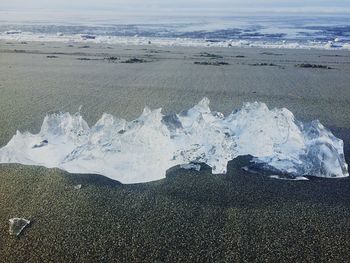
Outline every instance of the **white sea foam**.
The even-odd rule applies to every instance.
[[[247,40],[229,39],[214,41],[207,41],[206,39],[192,38],[151,37],[143,37],[135,36],[131,37],[127,36],[102,36],[75,34],[64,34],[59,32],[55,34],[41,34],[37,33],[16,31],[13,35],[6,32],[0,33],[0,40],[22,42],[26,41],[31,42],[48,42],[77,43],[87,43],[116,45],[147,45],[151,44],[158,47],[167,46],[192,47],[248,47],[269,48],[292,49],[311,49],[334,50],[350,50],[350,43],[346,42],[326,41],[313,41],[277,40],[272,41],[254,40]]]
[[[179,114],[163,115],[160,109],[152,110],[145,108],[141,116],[130,122],[105,113],[91,129],[79,113],[72,115],[68,113],[51,114],[46,116],[38,134],[23,133],[17,132],[6,146],[0,149],[0,163],[19,163],[29,165],[40,165],[48,167],[57,167],[70,172],[79,173],[94,173],[101,174],[124,183],[136,183],[152,181],[164,178],[168,168],[177,165],[207,163],[215,174],[227,173],[227,162],[241,155],[253,155],[252,165],[261,169],[284,174],[297,178],[306,175],[325,177],[344,177],[349,175],[343,152],[343,141],[337,138],[318,121],[305,124],[295,121],[293,114],[285,108],[269,110],[264,103],[247,103],[240,109],[226,116],[218,112],[212,112],[209,107],[209,100],[205,98],[192,108]],[[187,168],[198,167],[194,165],[186,166]]]

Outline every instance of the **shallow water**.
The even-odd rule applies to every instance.
[[[159,17],[155,20],[148,18],[138,18],[131,21],[113,16],[108,19],[94,14],[79,20],[70,20],[68,16],[67,20],[44,17],[40,19],[26,15],[26,22],[12,17],[22,17],[15,14],[11,16],[7,13],[2,13],[3,19],[0,23],[0,39],[24,41],[51,41],[78,42],[141,44],[154,43],[160,45],[205,46],[247,46],[293,48],[346,49],[350,49],[349,16],[344,15],[324,16],[271,16],[267,17],[263,16],[198,17],[173,17],[169,18]]]

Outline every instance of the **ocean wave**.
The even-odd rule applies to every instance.
[[[141,116],[132,121],[116,118],[109,114],[105,114],[90,128],[79,112],[73,115],[69,113],[60,113],[47,115],[38,134],[17,132],[6,146],[0,149],[0,163],[19,163],[29,165],[40,165],[51,168],[57,167],[72,173],[92,173],[101,174],[124,183],[139,183],[163,179],[168,168],[178,165],[199,170],[201,162],[211,166],[213,174],[222,174],[227,172],[227,163],[238,156],[247,155],[254,156],[251,162],[254,169],[258,168],[276,174],[288,175],[291,179],[306,175],[332,178],[348,176],[348,168],[344,158],[343,141],[337,138],[318,121],[303,123],[295,120],[292,112],[284,108],[271,110],[263,103],[247,103],[240,109],[225,117],[222,113],[211,111],[209,107],[209,100],[205,98],[192,108],[178,114],[162,115],[161,109],[153,110],[145,108]]]
[[[200,38],[164,37],[145,37],[134,35],[136,36],[109,36],[90,34],[65,34],[61,32],[53,34],[42,34],[30,32],[12,31],[8,31],[0,33],[0,40],[8,41],[27,42],[50,42],[75,43],[85,43],[106,44],[111,45],[115,44],[120,45],[143,45],[168,46],[191,47],[224,47],[228,48],[233,47],[248,47],[269,48],[292,49],[312,49],[335,50],[350,50],[350,44],[347,40],[341,41],[337,38],[332,41],[312,40],[297,40],[279,39],[281,38],[267,40],[251,39],[216,39],[218,40]]]
[[[312,18],[288,16],[266,17],[251,17],[209,17],[205,19],[177,17],[170,20],[164,18],[159,20],[151,22],[147,19],[142,22],[136,23],[116,21],[112,18],[99,20],[95,20],[90,17],[84,22],[70,21],[60,22],[49,19],[44,20],[39,23],[35,20],[13,22],[8,16],[7,20],[0,21],[0,39],[7,41],[37,41],[80,42],[135,45],[146,45],[151,44],[161,46],[222,47],[251,47],[274,48],[303,49],[341,49],[350,50],[350,39],[348,22],[349,18],[345,16],[317,17]]]

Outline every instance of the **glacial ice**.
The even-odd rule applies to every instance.
[[[164,178],[168,168],[181,164],[183,168],[198,168],[198,163],[205,163],[211,167],[214,174],[226,173],[228,161],[243,155],[253,155],[251,163],[256,168],[271,172],[270,174],[285,174],[292,178],[299,178],[306,175],[322,177],[344,177],[349,176],[343,150],[343,141],[337,138],[318,121],[303,123],[296,121],[292,113],[286,109],[270,109],[263,103],[246,103],[241,109],[234,111],[226,117],[221,113],[209,110],[209,99],[205,98],[192,108],[178,114],[162,115],[161,109],[151,110],[146,107],[140,117],[132,121],[116,118],[109,114],[104,114],[91,129],[79,113],[72,115],[68,113],[60,113],[47,115],[38,134],[17,132],[6,146],[0,149],[0,163],[19,163],[29,165],[40,165],[51,168],[57,167],[72,173],[92,173],[101,174],[127,184],[153,181]]]
[[[10,219],[9,220],[9,231],[10,235],[14,235],[19,236],[26,227],[31,223],[30,220],[28,220],[24,218],[12,218]]]
[[[82,188],[82,184],[78,184],[74,186],[75,191],[76,190],[80,190]]]

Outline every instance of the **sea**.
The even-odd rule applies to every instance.
[[[131,17],[110,13],[102,15],[89,14],[77,15],[71,13],[65,14],[49,13],[45,16],[25,13],[0,11],[0,39],[8,41],[52,41],[75,42],[87,42],[117,44],[148,45],[146,44],[185,46],[208,46],[231,47],[235,46],[248,47],[291,48],[350,49],[350,15],[288,15],[276,14],[272,15],[218,16],[173,16],[169,17],[155,16],[145,16]]]

